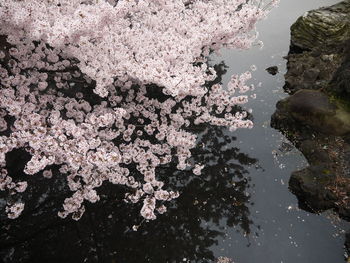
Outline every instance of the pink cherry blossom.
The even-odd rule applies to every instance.
[[[35,176],[52,177],[52,167],[58,167],[59,175],[65,177],[72,194],[65,199],[59,216],[63,218],[71,215],[74,220],[79,220],[84,213],[86,202],[94,203],[100,200],[97,189],[105,182],[123,186],[127,191],[124,201],[130,204],[143,202],[140,214],[148,221],[167,211],[164,203],[178,197],[180,193],[168,187],[157,175],[156,168],[175,161],[179,170],[191,169],[198,176],[206,164],[193,164],[190,159],[197,140],[197,135],[189,131],[189,127],[206,123],[211,125],[224,126],[233,131],[239,128],[252,128],[253,124],[245,111],[233,112],[234,107],[247,103],[252,86],[246,84],[252,76],[250,72],[232,76],[226,88],[217,83],[210,87],[205,84],[216,79],[216,72],[207,62],[210,51],[217,52],[223,47],[244,49],[249,48],[256,40],[255,23],[267,15],[269,8],[276,4],[275,0],[265,5],[259,1],[233,0],[194,1],[182,0],[134,0],[126,1],[30,0],[24,1],[2,0],[0,7],[0,36],[5,36],[9,49],[0,50],[0,191],[6,191],[12,201],[27,189],[27,182],[13,180],[6,169],[6,155],[15,149],[25,149],[31,156],[24,169],[23,176]],[[9,218],[17,218],[24,209],[24,204],[19,198],[16,203],[10,202],[5,211]]]

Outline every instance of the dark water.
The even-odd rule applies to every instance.
[[[230,51],[222,52],[226,63],[230,68],[226,77],[235,72],[242,72],[252,65],[257,66],[252,83],[257,84],[262,81],[262,87],[256,89],[257,99],[251,102],[250,106],[253,110],[255,128],[249,131],[239,131],[234,134],[238,137],[240,150],[258,159],[263,171],[250,169],[249,174],[254,185],[251,189],[253,205],[249,210],[254,223],[261,227],[256,238],[251,237],[246,241],[235,233],[233,229],[228,228],[226,240],[221,240],[215,250],[216,255],[224,255],[232,258],[237,262],[272,262],[276,263],[297,262],[343,262],[343,246],[344,238],[342,232],[348,229],[348,224],[339,220],[329,212],[319,215],[311,214],[298,209],[297,200],[288,190],[288,182],[291,171],[305,167],[307,163],[301,154],[294,148],[290,146],[288,141],[277,131],[270,128],[269,119],[274,110],[277,101],[287,96],[283,91],[285,66],[283,56],[287,55],[290,41],[290,34],[289,27],[297,18],[308,10],[337,3],[337,0],[281,0],[280,6],[271,13],[268,19],[259,24],[258,29],[260,36],[264,43],[264,49],[256,48],[252,50],[243,52],[234,52]],[[274,65],[278,65],[280,73],[275,76],[270,75],[263,69]],[[220,61],[220,57],[213,60]]]
[[[123,195],[118,187],[103,186],[103,194],[100,203],[88,205],[86,213],[80,221],[64,220],[56,217],[57,204],[62,204],[62,195],[66,190],[59,176],[54,176],[52,180],[35,178],[37,190],[31,192],[31,198],[37,201],[29,205],[29,211],[13,223],[1,217],[0,254],[4,262],[113,262],[117,263],[214,262],[219,257],[229,257],[237,263],[317,263],[344,262],[343,255],[344,230],[349,226],[330,213],[315,215],[298,209],[297,200],[288,190],[288,180],[291,172],[308,165],[300,153],[277,131],[269,127],[269,121],[278,100],[286,96],[282,91],[285,62],[282,57],[287,54],[289,45],[289,28],[299,15],[312,8],[337,3],[329,0],[281,0],[280,7],[272,12],[268,19],[259,24],[260,39],[264,40],[265,48],[241,52],[224,51],[221,58],[213,57],[213,63],[223,61],[229,67],[222,80],[225,84],[231,74],[245,71],[253,64],[257,66],[252,83],[262,82],[262,87],[256,89],[257,99],[250,102],[256,128],[232,133],[222,128],[209,127],[199,130],[199,147],[194,151],[195,161],[207,164],[201,176],[195,176],[189,172],[178,172],[172,165],[159,170],[158,175],[166,180],[166,184],[177,188],[182,195],[169,206],[168,212],[152,222],[143,222],[138,214],[140,208],[137,204],[132,208],[120,201]],[[275,76],[270,75],[263,69],[272,65],[278,65],[281,73]],[[132,225],[140,225],[137,232],[131,230]]]

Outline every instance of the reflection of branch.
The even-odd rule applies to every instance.
[[[43,208],[29,217],[23,217],[22,221],[8,221],[9,230],[0,234],[2,240],[15,240],[9,247],[22,247],[14,250],[14,255],[16,259],[36,251],[37,244],[42,244],[43,257],[47,260],[64,262],[67,257],[73,262],[94,261],[96,256],[100,262],[113,262],[116,258],[115,250],[118,250],[118,262],[139,263],[141,258],[151,262],[182,262],[184,257],[193,262],[207,262],[214,259],[214,255],[210,248],[225,232],[220,230],[226,227],[236,226],[244,233],[250,233],[251,226],[249,197],[245,193],[250,186],[246,176],[248,172],[247,165],[255,164],[257,160],[240,151],[233,143],[236,139],[231,133],[225,134],[226,129],[222,127],[215,127],[208,125],[189,126],[185,129],[198,135],[198,147],[191,150],[193,158],[189,162],[206,164],[201,176],[194,175],[192,170],[178,171],[175,162],[171,162],[165,166],[159,166],[156,171],[157,180],[163,181],[168,189],[178,190],[181,194],[178,199],[167,203],[168,211],[162,215],[158,215],[157,220],[146,223],[139,227],[137,232],[129,230],[132,225],[139,225],[140,217],[139,213],[141,204],[130,205],[118,200],[123,200],[126,186],[118,186],[111,184],[104,184],[96,190],[101,198],[99,205],[87,203],[86,210],[87,216],[73,223],[69,220],[60,220],[61,224],[57,224],[56,213],[57,207]],[[45,185],[40,187],[47,187],[48,194],[63,197],[69,193],[69,189],[61,190],[54,180],[47,180]],[[31,198],[31,204],[28,200],[28,206],[40,202],[41,197],[38,193],[44,192],[37,184],[31,184],[33,193],[38,194],[37,198]],[[43,224],[41,218],[45,218],[47,227],[44,233],[31,235],[29,228],[35,231]],[[216,81],[220,82],[225,70],[224,63],[218,68]],[[61,240],[65,245],[67,255],[61,255],[56,240]],[[131,174],[139,174],[134,165],[130,169]],[[28,236],[32,237],[30,243],[26,241]],[[146,125],[136,124],[140,129]],[[151,90],[152,86],[146,87]],[[160,100],[157,94],[156,99]],[[224,146],[229,148],[224,150]],[[4,227],[0,226],[1,231]]]
[[[266,11],[270,6],[271,8],[273,4],[276,3],[276,0],[272,0],[261,9],[264,11]]]
[[[41,69],[37,69],[35,70],[41,73],[63,73],[75,71],[80,71],[78,67],[74,66],[72,67],[65,67],[64,69],[60,70],[54,70],[44,69],[46,70]]]
[[[92,234],[90,235],[95,245],[95,253],[97,261],[103,260],[102,259],[102,255],[100,246],[100,242],[98,242],[97,238],[98,236],[96,231],[95,228],[94,222],[96,222],[96,220],[93,220],[92,217],[91,212],[88,211],[88,217],[90,222],[90,226],[92,226],[91,231],[92,229]]]

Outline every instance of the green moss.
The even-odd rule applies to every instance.
[[[331,183],[332,183],[334,178],[330,176],[321,176],[317,178],[317,182],[322,185],[326,185],[325,186],[330,184]],[[329,175],[333,173],[330,172],[330,173],[326,175]]]
[[[337,107],[343,111],[350,113],[350,100],[343,98],[338,95],[334,93],[329,92],[328,94],[330,99],[331,103],[335,104]]]
[[[331,171],[327,169],[325,169],[321,172],[326,175],[330,175],[331,173]]]

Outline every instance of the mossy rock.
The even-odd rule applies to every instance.
[[[295,120],[303,125],[307,125],[319,132],[329,135],[334,135],[341,136],[350,134],[350,112],[346,109],[331,102],[327,95],[322,92],[314,90],[300,90],[291,96],[278,102],[277,106],[277,110],[282,112],[290,116]]]
[[[287,72],[285,75],[285,84],[284,89],[289,93],[294,93],[301,89],[320,89],[327,88],[334,75],[334,74],[341,64],[343,60],[343,54],[333,53],[335,54],[323,54],[316,51],[307,52],[290,54],[287,57],[288,60],[287,65]],[[344,75],[342,73],[339,79],[338,77],[337,80],[344,81],[340,78]]]
[[[325,167],[320,165],[318,166],[310,166],[302,170],[293,172],[291,177],[289,181],[289,187],[292,193],[296,195],[298,199],[299,203],[299,207],[305,210],[312,212],[320,212],[328,209],[335,208],[334,203],[337,199],[335,195],[327,187],[333,183],[334,177]]]
[[[328,89],[331,92],[348,101],[348,104],[350,104],[350,40],[349,40],[346,47],[345,52],[345,58],[344,58],[342,63],[336,71],[335,73]]]
[[[331,159],[326,149],[324,149],[318,141],[309,139],[301,141],[298,148],[302,153],[308,161],[310,164],[319,165],[327,163],[331,163]],[[328,171],[324,173],[328,174]]]
[[[305,50],[321,49],[322,50],[332,50],[340,48],[350,37],[350,0],[347,0],[331,6],[318,9],[307,12],[294,23],[291,28],[291,42],[292,46]]]

